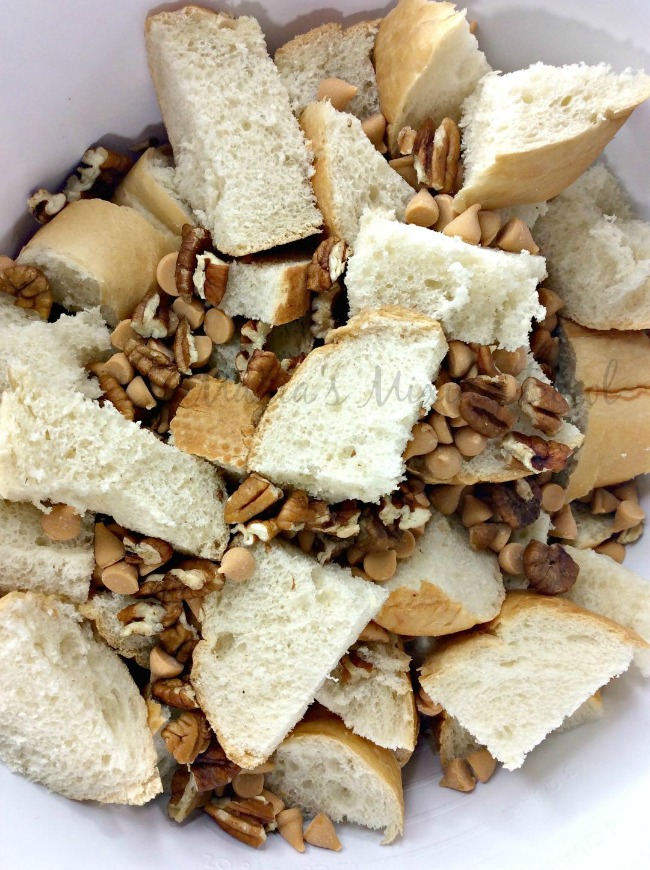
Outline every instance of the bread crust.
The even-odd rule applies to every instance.
[[[575,369],[574,374],[575,380],[586,390],[609,392],[621,390],[633,390],[641,387],[650,389],[650,339],[644,331],[622,332],[614,329],[606,330],[598,330],[590,329],[566,318],[560,318],[561,333],[571,357],[571,362]]]
[[[296,263],[285,268],[281,283],[282,289],[282,301],[277,308],[274,315],[273,325],[282,325],[298,319],[305,315],[309,309],[310,295],[306,285],[306,267],[304,263]]]
[[[466,630],[477,624],[477,617],[460,604],[452,599],[436,585],[423,579],[417,588],[407,585],[394,589],[378,614],[373,620],[388,630],[400,635],[425,637],[442,636]]]
[[[312,188],[317,201],[318,207],[322,215],[324,228],[328,235],[341,235],[342,231],[336,221],[336,212],[333,200],[333,190],[329,167],[329,161],[326,155],[326,126],[324,114],[325,108],[325,103],[314,102],[308,105],[303,111],[300,117],[299,122],[314,156],[314,173],[311,179]]]

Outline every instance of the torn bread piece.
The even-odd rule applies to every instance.
[[[127,635],[123,635],[124,624],[118,620],[117,614],[127,607],[135,604],[142,600],[129,595],[122,595],[107,591],[100,591],[77,607],[80,614],[86,619],[92,622],[97,633],[107,644],[124,658],[133,659],[142,667],[148,669],[150,665],[150,652],[158,643],[157,635],[148,636],[132,633]]]
[[[428,409],[436,397],[432,385],[448,347],[440,323],[402,308],[387,306],[352,318],[347,325],[329,333],[325,347],[315,349],[296,370],[291,379],[271,400],[254,437],[248,467],[281,485],[286,484],[304,489],[314,496],[333,502],[354,498],[373,503],[395,488],[404,475],[405,465],[402,456],[412,429],[422,408]]]
[[[314,172],[312,183],[327,234],[343,238],[349,245],[354,246],[359,231],[361,217],[365,208],[376,208],[394,211],[399,219],[404,219],[406,206],[414,194],[414,190],[403,177],[388,164],[367,136],[358,120],[351,115],[336,110],[328,100],[309,104],[300,116],[300,124],[311,144],[314,154]],[[385,300],[374,303],[374,307],[383,304],[397,300]]]
[[[126,667],[112,650],[93,638],[92,631],[70,604],[63,603],[52,597],[28,593],[13,592],[0,600],[0,647],[3,652],[3,679],[0,688],[0,759],[12,769],[70,799],[140,805],[149,801],[162,791],[152,736],[147,723],[146,705]]]
[[[452,639],[431,655],[422,668],[421,684],[426,693],[456,719],[510,771],[520,767],[528,753],[597,690],[627,669],[636,651],[649,645],[635,633],[605,618],[589,612],[566,600],[523,591],[513,591],[508,594],[498,617],[486,626]],[[580,669],[567,669],[567,662],[580,662]]]
[[[465,10],[457,10],[453,3],[427,0],[400,0],[382,21],[375,43],[375,65],[381,108],[387,122],[390,153],[398,153],[397,137],[404,125],[417,129],[426,118],[431,118],[437,127],[446,116],[459,121],[463,101],[474,89],[479,81],[491,68],[470,29]]]
[[[352,652],[344,656],[316,694],[316,701],[340,717],[348,728],[379,746],[396,751],[399,761],[408,759],[415,749],[419,725],[409,670],[410,659],[397,640],[394,636],[389,642],[366,642],[356,645]]]
[[[112,326],[129,317],[137,303],[151,290],[157,287],[156,268],[162,257],[179,247],[179,239],[156,229],[135,209],[98,199],[84,199],[70,204],[37,231],[18,256],[17,263],[36,266],[46,275],[55,301],[72,312],[100,306],[103,317]]]
[[[260,400],[244,385],[225,379],[205,378],[192,388],[180,404],[171,424],[174,446],[180,450],[203,458],[220,466],[225,470],[238,475],[245,473],[249,451],[257,423],[263,412],[266,403]]]
[[[583,325],[595,329],[637,330],[650,328],[650,224],[634,217],[629,199],[613,174],[601,163],[590,169],[548,205],[548,213],[537,222],[535,236],[546,257],[551,285],[565,303],[562,314]]]
[[[334,821],[348,821],[372,829],[384,829],[383,844],[391,843],[403,831],[404,809],[401,771],[393,753],[366,740],[346,728],[341,721],[334,718],[315,718],[300,723],[279,747],[275,756],[275,768],[265,776],[268,787],[289,804],[298,806],[308,813],[324,812]]]
[[[613,620],[634,631],[650,644],[650,583],[634,572],[624,567],[608,557],[589,549],[579,550],[569,546],[564,546],[567,552],[579,566],[580,572],[574,585],[565,597],[584,608]],[[650,677],[650,649],[640,649],[635,653],[634,662],[645,677]]]
[[[416,541],[415,550],[409,558],[399,563],[395,575],[381,586],[390,594],[374,621],[388,630],[402,635],[431,637],[451,634],[491,620],[499,613],[505,594],[502,578],[496,556],[489,551],[476,551],[470,548],[467,531],[454,519],[435,512]]]
[[[229,317],[241,316],[272,325],[281,325],[301,318],[309,309],[310,295],[306,285],[306,269],[312,259],[296,255],[292,257],[266,256],[250,262],[233,261],[229,266],[227,284],[225,294],[219,306]]]
[[[528,344],[532,320],[545,318],[545,310],[539,301],[536,289],[546,274],[544,258],[524,252],[517,254],[471,245],[458,238],[418,226],[399,223],[386,214],[366,211],[346,273],[346,281],[351,315],[364,309],[389,304],[399,304],[441,321],[448,338],[488,345],[496,344],[509,351]]]
[[[379,19],[372,21],[361,21],[345,29],[337,22],[329,22],[297,36],[275,51],[274,60],[288,92],[293,111],[298,117],[307,105],[317,100],[318,86],[324,80],[330,78],[340,79],[359,89],[345,109],[362,120],[379,111],[379,104],[375,74],[372,60],[375,37],[380,23]]]
[[[606,63],[593,66],[576,64],[557,67],[536,63],[527,69],[505,74],[495,72],[487,74],[464,103],[460,123],[463,144],[464,184],[455,199],[456,211],[462,211],[477,202],[486,210],[552,199],[573,183],[599,155],[637,106],[650,97],[650,76],[628,70],[616,75]]]
[[[118,187],[112,201],[119,205],[129,206],[137,210],[158,230],[180,236],[183,224],[195,224],[196,220],[189,206],[181,199],[176,190],[175,169],[171,150],[168,146],[148,148],[137,161]]]
[[[30,501],[39,506],[45,501],[70,505],[82,513],[89,511],[105,513],[127,528],[168,541],[175,549],[207,558],[219,558],[226,546],[229,535],[223,516],[225,489],[217,470],[208,463],[162,443],[150,432],[127,420],[110,403],[102,407],[76,392],[53,388],[49,382],[24,369],[14,371],[14,389],[3,394],[0,406],[0,497],[15,501]]]
[[[0,545],[0,595],[14,590],[29,591],[58,596],[74,603],[85,601],[88,596],[91,576],[94,566],[92,517],[83,517],[81,532],[76,538],[66,541],[51,540],[44,532],[41,523],[43,513],[31,504],[5,501],[0,499],[0,527],[2,534]]]
[[[256,563],[253,576],[244,583],[227,580],[222,590],[205,597],[202,610],[202,639],[193,653],[192,681],[199,702],[228,757],[244,768],[252,768],[266,760],[302,716],[332,670],[385,600],[387,594],[378,586],[352,576],[350,571],[332,563],[324,566],[289,545],[273,541],[270,545],[256,544],[249,550]]]
[[[215,248],[224,253],[238,257],[284,244],[318,233],[322,221],[309,184],[311,169],[307,145],[291,110],[288,93],[268,53],[260,25],[253,17],[236,17],[195,6],[187,6],[178,10],[161,12],[148,17],[145,30],[149,66],[176,163],[176,184],[180,195],[190,204],[200,224],[210,231]]]

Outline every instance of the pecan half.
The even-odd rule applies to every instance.
[[[540,472],[547,471],[558,472],[564,469],[573,450],[566,445],[556,441],[544,439],[538,436],[529,436],[519,432],[511,432],[502,440],[501,451],[522,463],[525,467],[534,472]]]
[[[464,392],[461,397],[459,405],[459,414],[475,431],[488,438],[496,438],[505,435],[512,427],[516,419],[514,413],[492,399],[474,392]]]
[[[179,764],[192,764],[198,755],[207,749],[211,740],[211,731],[206,718],[201,711],[185,711],[177,718],[168,723],[161,731],[161,735],[169,752]]]
[[[87,149],[82,156],[80,163],[73,174],[68,177],[63,192],[68,202],[76,201],[91,196],[101,196],[108,198],[112,195],[112,191],[133,166],[133,161],[129,156],[118,153],[102,146],[98,146]]]
[[[169,818],[179,823],[184,821],[197,809],[204,807],[210,799],[210,792],[198,792],[194,775],[185,767],[179,767],[172,778],[170,786],[171,794],[167,809]]]
[[[504,406],[518,401],[521,393],[521,387],[515,376],[500,373],[494,376],[484,375],[463,379],[460,384],[462,392],[473,392],[491,399]]]
[[[142,375],[149,378],[152,383],[164,389],[176,389],[180,382],[180,373],[174,361],[170,359],[167,355],[153,345],[139,343],[136,339],[130,338],[124,343],[124,352],[131,363]]]
[[[538,518],[541,511],[541,492],[538,487],[525,479],[521,479],[514,482],[478,486],[475,491],[475,496],[488,502],[501,520],[513,529],[522,528],[531,524]]]
[[[160,292],[152,290],[136,306],[131,316],[130,326],[139,336],[154,338],[165,338],[171,334],[174,325],[178,326],[178,320],[175,314],[162,302]]]
[[[536,540],[529,542],[524,553],[524,571],[530,586],[540,593],[546,595],[557,595],[562,594],[570,590],[576,581],[579,573],[579,566],[560,544],[548,545]]]
[[[500,373],[494,360],[492,352],[489,346],[485,345],[476,346],[476,355],[477,353],[476,363],[479,374],[494,377]]]
[[[62,211],[67,204],[67,199],[63,192],[54,194],[43,188],[39,188],[30,197],[27,202],[29,210],[39,223],[45,224]]]
[[[213,737],[209,747],[198,756],[191,769],[195,777],[198,790],[203,792],[223,787],[231,782],[241,769],[238,765],[228,759],[217,739]],[[160,685],[156,682],[155,686]]]
[[[229,523],[245,523],[273,505],[283,497],[282,490],[260,475],[254,473],[248,476],[235,492],[228,498],[224,510],[225,521]]]
[[[300,490],[295,490],[283,505],[276,519],[276,522],[280,530],[293,532],[301,530],[308,523],[316,519],[314,511],[310,509],[309,499],[306,493]]]
[[[197,264],[193,276],[193,285],[199,298],[204,300],[209,304],[216,307],[221,303],[226,291],[229,273],[229,264],[211,253],[207,252],[197,256]]]
[[[174,553],[172,546],[161,539],[150,537],[146,537],[136,540],[129,535],[124,537],[123,542],[126,552],[125,561],[138,567],[140,577],[145,576],[167,563],[172,557]]]
[[[414,164],[419,182],[441,193],[452,194],[460,158],[460,134],[457,124],[450,118],[444,118],[436,130],[432,119],[426,119],[419,129],[413,144]]]
[[[184,317],[181,319],[175,334],[173,347],[174,353],[174,358],[179,371],[186,375],[191,375],[191,366],[198,358],[196,351],[195,343],[188,320]]]
[[[288,382],[290,376],[282,367],[276,355],[270,351],[255,350],[249,360],[246,370],[242,376],[242,382],[259,400]]]
[[[561,417],[569,412],[569,405],[563,395],[551,385],[533,377],[529,377],[522,383],[522,392],[519,404],[523,412],[529,417],[536,428],[548,435],[553,435],[557,433],[562,425]]]
[[[155,699],[175,708],[185,710],[198,710],[199,706],[195,694],[194,690],[186,676],[182,678],[172,678],[159,680],[152,684],[151,692]]]
[[[205,252],[212,244],[210,233],[205,228],[184,223],[181,233],[181,245],[177,257],[175,276],[176,286],[180,296],[187,302],[191,300],[194,290],[193,278],[197,265],[197,256]]]
[[[266,834],[263,824],[234,814],[231,810],[234,801],[227,801],[223,802],[210,802],[204,808],[204,812],[208,814],[223,831],[246,845],[258,848],[266,841]]]
[[[128,420],[133,421],[135,418],[135,408],[133,403],[124,389],[117,379],[105,372],[102,363],[92,363],[86,367],[97,377],[103,395],[103,399],[108,401]]]
[[[331,236],[320,243],[313,255],[311,263],[306,267],[306,287],[308,291],[319,293],[330,290],[332,286],[343,273],[346,265],[348,253],[348,246],[346,242],[336,236]]]
[[[33,310],[44,320],[48,320],[53,302],[52,294],[47,277],[36,267],[29,265],[14,265],[0,271],[0,291],[15,297],[15,306],[27,310]]]

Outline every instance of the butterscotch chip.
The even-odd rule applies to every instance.
[[[317,94],[317,101],[329,99],[333,107],[342,112],[358,92],[358,87],[340,78],[326,78],[319,83]]]
[[[191,368],[199,368],[207,364],[212,353],[213,343],[210,337],[206,335],[199,335],[194,337],[194,345],[196,357],[191,363]]]
[[[494,350],[492,354],[494,362],[500,372],[516,376],[523,372],[527,363],[527,358],[526,349],[522,347],[514,351],[508,351],[501,349]]]
[[[304,831],[304,840],[311,845],[338,852],[343,848],[338,838],[333,824],[330,818],[324,813],[318,813]]]
[[[137,567],[123,560],[110,565],[103,569],[102,574],[102,582],[107,589],[118,594],[131,595],[138,591],[139,587],[139,573]]]
[[[110,337],[111,343],[118,350],[123,351],[127,341],[132,340],[142,344],[145,340],[134,331],[131,326],[131,320],[127,319],[120,322],[116,327]]]
[[[551,289],[544,287],[540,287],[538,290],[538,294],[541,305],[545,307],[548,316],[555,314],[563,308],[565,304],[561,297]]]
[[[439,215],[439,208],[434,198],[426,188],[422,188],[408,203],[405,210],[405,217],[406,223],[424,227],[430,227],[434,225],[438,219]]]
[[[68,541],[77,537],[81,531],[81,517],[74,508],[64,504],[58,504],[53,506],[50,512],[41,516],[41,523],[43,531],[51,540],[58,541]]]
[[[397,556],[395,550],[388,550],[368,554],[364,557],[363,564],[364,571],[370,579],[379,582],[387,581],[394,575],[397,568]]]
[[[555,515],[553,521],[553,531],[555,536],[560,537],[566,540],[575,540],[578,535],[578,531],[576,522],[572,512],[571,506],[568,504],[562,507]]]
[[[480,244],[483,246],[488,246],[493,242],[501,227],[501,218],[496,212],[484,210],[478,211],[478,220],[480,228]]]
[[[425,463],[428,470],[435,478],[442,480],[451,480],[461,469],[462,456],[456,447],[451,446],[440,446],[425,458]]]
[[[632,480],[619,485],[612,489],[613,494],[621,501],[630,500],[638,503],[639,499],[638,494],[638,489],[636,480]]]
[[[468,345],[461,341],[457,340],[450,340],[449,345],[448,354],[446,359],[447,369],[451,378],[461,378],[466,375],[476,360],[477,355]]]
[[[302,853],[305,849],[303,831],[303,819],[301,811],[297,808],[283,809],[276,816],[276,821],[278,826],[278,830],[282,837],[297,851]]]
[[[11,267],[15,265],[15,261],[5,255],[0,255],[0,272]]]
[[[264,788],[261,795],[272,805],[275,817],[285,808],[284,801],[274,793]]]
[[[177,252],[172,252],[163,257],[158,264],[156,272],[156,278],[159,285],[162,290],[169,295],[175,297],[179,295],[176,283],[175,276],[177,261]]]
[[[157,403],[155,398],[152,394],[143,378],[139,375],[133,379],[126,388],[127,395],[133,404],[137,407],[142,408],[147,410],[151,410],[156,407]]]
[[[249,550],[244,547],[234,547],[226,551],[222,559],[219,572],[224,575],[230,580],[241,582],[248,580],[253,575],[256,566],[256,562],[254,557]]]
[[[511,528],[505,523],[497,523],[497,532],[490,545],[490,549],[497,554],[505,547],[508,542],[512,532]]]
[[[248,388],[224,379],[204,378],[182,400],[170,425],[176,447],[185,452],[199,456],[214,462],[235,473],[244,473],[253,435],[264,405]]]
[[[594,548],[595,552],[609,557],[620,564],[624,562],[626,551],[625,546],[617,541],[613,540],[609,540]]]
[[[469,528],[480,523],[484,523],[492,517],[492,510],[488,505],[470,494],[465,496],[463,502],[462,517],[462,522],[465,527]]]
[[[453,206],[453,197],[448,194],[437,194],[434,198],[438,206],[439,212],[439,217],[433,228],[436,231],[442,232],[458,215]]]
[[[448,419],[434,411],[429,416],[428,421],[435,431],[439,444],[448,445],[453,443],[453,436],[450,430]]]
[[[520,218],[510,218],[499,233],[496,239],[496,247],[507,252],[519,253],[523,251],[527,251],[532,254],[539,254],[539,248],[534,241],[529,228]]]
[[[516,576],[524,573],[524,556],[525,548],[522,544],[516,543],[508,543],[500,551],[498,557],[499,565],[504,572],[510,575]]]
[[[180,297],[173,302],[172,309],[181,320],[185,318],[192,330],[196,330],[203,324],[206,313],[204,306],[198,299],[192,299],[188,302]]]
[[[361,124],[362,128],[370,140],[381,153],[385,153],[387,149],[384,143],[384,139],[386,128],[386,120],[382,113],[375,113],[364,120]]]
[[[447,516],[453,514],[457,509],[459,505],[461,496],[465,486],[461,485],[440,485],[433,488],[430,494],[431,503],[439,512]]]
[[[206,334],[215,344],[219,345],[227,343],[234,336],[234,321],[224,312],[218,308],[212,308],[206,313],[204,323],[204,330]]]
[[[415,537],[410,530],[403,530],[401,539],[395,547],[394,550],[398,559],[405,559],[410,557],[414,551],[416,543]]]
[[[414,159],[412,154],[392,159],[388,161],[390,167],[401,175],[406,182],[417,191],[419,188],[419,183],[417,177],[417,173],[414,166]]]
[[[474,775],[480,783],[485,783],[490,779],[496,768],[497,761],[486,748],[481,748],[467,756],[467,761]]]
[[[467,458],[471,458],[480,455],[487,448],[488,439],[484,436],[468,427],[459,429],[454,435],[454,443],[462,455]]]
[[[433,407],[436,412],[446,417],[453,418],[458,417],[461,394],[461,388],[459,384],[453,382],[449,382],[444,384],[440,387],[435,401]]]
[[[433,428],[428,423],[416,423],[413,429],[412,438],[408,443],[404,455],[404,459],[407,460],[414,456],[425,455],[435,449],[438,443],[438,439]]]
[[[613,532],[625,531],[637,525],[645,519],[645,512],[636,501],[628,500],[623,500],[618,506],[614,518],[614,523],[612,529]]]
[[[175,658],[163,650],[160,646],[156,646],[151,650],[150,657],[151,682],[161,679],[168,679],[176,677],[182,673],[184,666]]]
[[[474,790],[476,782],[474,775],[468,763],[465,759],[456,758],[451,760],[445,769],[443,777],[439,782],[440,786],[463,792],[470,792]]]
[[[564,506],[565,496],[565,491],[562,487],[555,483],[547,483],[541,488],[542,502],[542,509],[548,513],[553,514],[559,511]]]
[[[100,522],[95,524],[94,541],[94,553],[96,565],[101,568],[104,568],[122,560],[125,555],[125,548],[121,539],[111,531],[107,529],[104,523]]]
[[[252,798],[261,795],[264,787],[264,775],[261,773],[255,773],[243,771],[235,776],[232,782],[232,786],[235,793],[238,797],[245,798]]]
[[[481,240],[481,228],[478,217],[480,209],[480,205],[476,204],[466,210],[447,224],[442,231],[447,236],[460,238],[467,243],[473,245],[478,245]]]

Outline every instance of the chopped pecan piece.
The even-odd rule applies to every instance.
[[[501,445],[502,453],[509,455],[520,462],[528,469],[535,472],[541,472],[545,471],[558,472],[564,469],[572,452],[571,448],[566,445],[556,441],[544,439],[538,436],[529,436],[519,432],[512,432],[505,437]]]
[[[223,787],[231,782],[241,769],[238,765],[228,759],[217,739],[214,737],[206,750],[198,756],[191,769],[195,777],[198,790],[203,792]],[[154,688],[160,684],[156,683]]]
[[[227,800],[216,802],[210,802],[204,808],[204,812],[211,816],[216,823],[222,830],[241,842],[258,849],[266,840],[266,833],[263,825],[258,822],[233,813],[232,806],[235,802]]]
[[[515,376],[500,373],[494,376],[484,375],[463,379],[460,384],[462,392],[473,392],[491,399],[503,406],[511,404],[517,401],[521,393],[521,387]]]
[[[211,253],[207,252],[197,256],[197,264],[193,276],[193,285],[199,298],[204,300],[209,304],[216,307],[221,303],[225,294],[229,273],[229,264]]]
[[[557,595],[562,594],[570,590],[576,581],[579,573],[579,566],[560,544],[548,545],[536,540],[529,542],[524,552],[524,571],[530,586],[540,593],[546,595]]]
[[[131,364],[143,375],[149,378],[152,383],[164,389],[176,389],[180,382],[180,373],[174,361],[154,345],[139,343],[136,339],[130,338],[124,343],[124,352]]]
[[[139,336],[151,338],[166,338],[171,334],[173,325],[178,323],[176,316],[167,306],[162,303],[160,292],[152,290],[136,306],[131,316],[130,326]]]
[[[538,518],[541,511],[541,492],[539,488],[525,479],[521,479],[514,482],[489,485],[481,485],[475,489],[475,496],[490,503],[494,511],[502,521],[513,529],[522,528],[531,524]]]
[[[14,265],[0,271],[0,291],[15,297],[15,306],[27,310],[34,310],[43,320],[47,320],[51,312],[53,301],[52,294],[47,277],[36,267],[29,265]]]
[[[129,536],[125,536],[123,542],[126,552],[125,561],[138,567],[140,577],[145,576],[167,563],[172,557],[174,552],[172,546],[161,539],[150,537],[145,537],[139,540],[135,540]]]
[[[135,418],[135,407],[125,390],[116,378],[105,372],[102,363],[92,363],[87,368],[97,377],[104,399],[108,401],[128,420],[133,421]]]
[[[179,371],[186,375],[191,375],[191,365],[198,359],[194,338],[192,334],[188,320],[184,316],[180,321],[174,337],[174,358]]]
[[[118,620],[124,624],[123,636],[129,636],[134,634],[144,636],[152,636],[159,633],[165,628],[170,627],[180,618],[182,611],[182,604],[174,602],[166,603],[146,600],[140,601],[121,610],[117,615]]]
[[[184,224],[182,228],[181,245],[177,257],[175,275],[176,286],[181,298],[188,302],[192,299],[194,288],[193,278],[197,265],[197,258],[199,254],[203,254],[211,245],[211,235],[204,227],[195,227],[189,224]]]
[[[310,508],[309,498],[306,493],[300,490],[295,490],[288,498],[282,507],[276,519],[277,524],[280,530],[293,532],[301,530],[307,524],[316,519],[315,511]]]
[[[415,142],[418,132],[409,126],[406,126],[400,130],[397,141],[398,149],[401,155],[409,155],[413,153]]]
[[[461,397],[459,407],[460,416],[477,432],[488,438],[495,438],[505,435],[513,426],[516,418],[512,412],[492,399],[474,392],[464,392]]]
[[[247,477],[237,490],[230,496],[225,505],[224,514],[225,521],[229,523],[245,523],[273,505],[283,497],[282,490],[258,474],[254,473]]]
[[[476,346],[476,352],[477,356],[476,363],[479,374],[494,377],[500,373],[497,367],[490,347],[485,345]]]
[[[206,559],[196,558],[188,558],[183,560],[167,573],[172,576],[191,590],[196,598],[199,593],[205,594],[221,589],[223,582],[223,578],[219,573],[218,566]]]
[[[158,639],[159,643],[163,650],[174,657],[180,664],[186,664],[190,659],[194,649],[198,641],[198,635],[195,629],[188,625],[187,621],[183,613],[178,622],[174,625],[164,630],[159,634]]]
[[[329,331],[337,326],[337,319],[335,313],[335,307],[342,296],[342,289],[339,283],[335,282],[329,291],[322,292],[314,296],[312,303],[312,322],[310,328],[311,333],[315,338],[324,339]]]
[[[97,146],[86,150],[82,157],[79,165],[73,174],[68,178],[63,192],[68,202],[76,201],[94,195],[108,198],[117,185],[133,166],[133,160],[126,155],[120,154],[102,146]]]
[[[569,412],[569,404],[562,394],[551,385],[533,377],[529,377],[522,383],[522,392],[519,404],[523,412],[529,417],[536,428],[548,435],[553,435],[557,433],[562,425],[561,417]]]
[[[199,706],[195,694],[194,690],[189,681],[188,677],[182,678],[174,678],[158,680],[152,684],[151,692],[155,699],[175,708],[185,710],[198,710]]]
[[[474,550],[481,551],[490,548],[498,533],[498,525],[488,522],[483,522],[473,525],[469,530],[469,535],[470,547]]]
[[[200,711],[185,711],[177,718],[168,723],[161,731],[161,735],[169,752],[179,764],[192,764],[198,755],[207,749],[211,740],[211,731],[204,714]]]
[[[276,355],[270,351],[255,350],[250,357],[246,370],[242,377],[242,382],[259,400],[288,382],[290,376],[282,367]]]
[[[460,157],[460,134],[457,124],[450,118],[444,118],[436,130],[432,119],[426,119],[419,129],[413,144],[414,165],[417,173],[418,181],[440,193],[453,193]]]
[[[313,255],[311,263],[306,267],[306,287],[308,291],[319,293],[328,291],[343,273],[347,262],[348,246],[345,241],[335,236],[331,236],[320,243]]]
[[[168,815],[171,819],[179,823],[184,821],[197,809],[204,807],[210,799],[210,792],[198,792],[194,775],[185,767],[179,767],[172,778],[170,786],[171,794],[167,809]]]
[[[28,200],[28,206],[29,210],[39,223],[45,224],[62,211],[67,204],[67,199],[63,192],[54,194],[43,188],[39,188]]]

